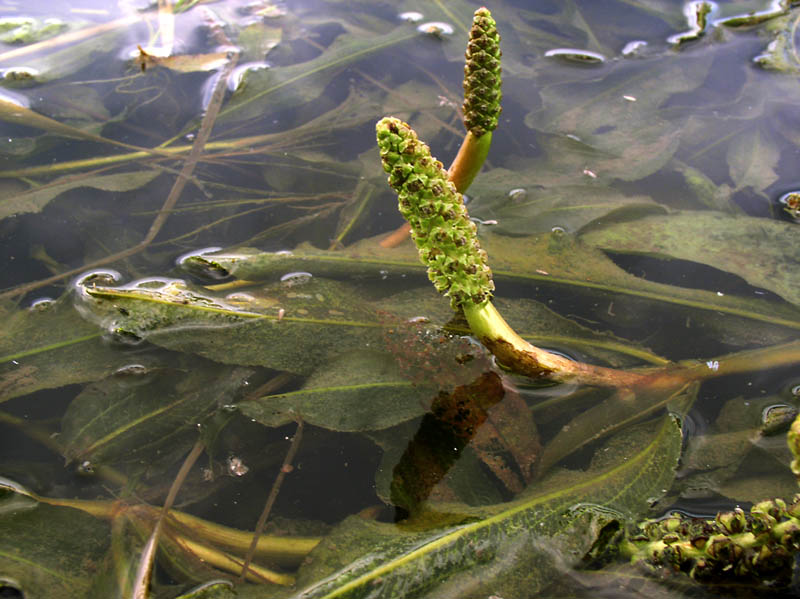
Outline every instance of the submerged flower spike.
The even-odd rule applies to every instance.
[[[487,8],[483,7],[475,11],[465,56],[466,57],[464,83],[465,98],[463,103],[464,123],[467,130],[477,137],[494,130],[497,126],[501,108],[501,71],[500,60],[502,53],[499,46],[500,36],[497,31],[495,22]]]
[[[398,194],[399,210],[411,225],[412,235],[422,260],[428,267],[428,275],[438,291],[450,297],[453,308],[462,307],[465,303],[482,304],[491,298],[494,287],[486,255],[478,242],[475,225],[469,219],[461,195],[450,181],[441,163],[432,157],[428,146],[419,140],[409,125],[396,118],[390,117],[380,120],[376,127],[377,138],[384,170],[389,174],[389,184]]]

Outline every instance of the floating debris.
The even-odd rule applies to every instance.
[[[606,57],[599,53],[587,50],[568,48],[559,48],[548,50],[543,56],[550,58],[556,58],[584,64],[602,64],[607,61]]]

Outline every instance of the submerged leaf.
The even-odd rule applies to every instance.
[[[40,303],[29,309],[0,311],[5,324],[0,329],[0,402],[41,389],[55,388],[100,379],[131,361],[129,357],[109,350],[108,344],[103,341],[97,327],[83,320],[73,308],[71,296],[67,295],[57,301],[48,303]]]
[[[757,299],[743,298],[727,295],[721,297],[712,292],[662,284],[631,275],[617,266],[602,252],[572,236],[557,232],[520,238],[506,237],[485,229],[480,232],[481,245],[488,253],[495,280],[499,286],[505,282],[518,284],[563,286],[573,293],[585,290],[594,292],[603,291],[613,294],[615,302],[643,300],[702,311],[704,321],[710,325],[720,312],[726,316],[720,331],[726,335],[726,343],[742,343],[756,335],[758,339],[772,338],[776,342],[793,338],[794,331],[781,331],[765,325],[769,323],[792,329],[800,329],[800,311],[790,306],[767,304]],[[402,278],[416,272],[422,281],[424,270],[414,245],[410,242],[395,248],[382,248],[379,243],[381,236],[360,241],[340,251],[322,251],[303,244],[291,252],[262,252],[250,248],[197,255],[183,262],[184,268],[194,273],[214,273],[216,277],[232,275],[240,279],[254,281],[275,280],[288,271],[308,271],[316,276]],[[743,317],[742,327],[735,328],[730,315]]]
[[[796,305],[800,305],[800,273],[796,267],[800,257],[800,246],[797,242],[798,231],[795,224],[775,220],[705,211],[674,213],[666,216],[652,216],[637,220],[594,229],[581,236],[583,241],[602,249],[630,253],[647,254],[664,258],[677,258],[708,265],[744,278],[751,285],[770,290]]]
[[[424,413],[434,391],[431,387],[417,386],[400,372],[393,358],[385,353],[360,351],[343,355],[324,365],[311,376],[300,390],[268,396],[236,404],[238,408],[245,416],[256,420],[267,426],[279,426],[301,418],[304,422],[332,430],[343,431],[365,431],[385,429],[419,416]]]
[[[672,95],[689,91],[702,84],[711,65],[711,56],[695,56],[690,62],[680,57],[663,61],[657,70],[640,63],[617,63],[603,80],[597,82],[582,80],[555,84],[542,90],[544,108],[526,115],[525,123],[530,127],[552,135],[544,140],[545,164],[540,166],[544,185],[575,184],[580,182],[587,168],[595,174],[599,182],[620,179],[627,181],[637,180],[655,172],[665,165],[677,149],[681,134],[682,118],[668,120],[660,115],[661,104]]]
[[[108,542],[108,528],[107,524],[81,511],[65,507],[57,507],[40,504],[26,509],[17,509],[6,512],[2,508],[9,499],[4,499],[0,504],[0,588],[6,588],[5,581],[13,581],[10,588],[18,587],[21,596],[31,599],[73,599],[86,596],[92,582],[92,577],[100,570]]]
[[[202,363],[198,363],[187,372],[168,368],[135,377],[116,376],[89,386],[71,402],[62,420],[61,440],[66,459],[108,463],[153,460],[160,447],[164,447],[164,453],[171,453],[184,444],[176,442],[189,430],[194,437],[198,425],[211,409],[229,403],[251,371],[244,369],[234,369]]]
[[[461,599],[484,598],[492,594],[529,597],[541,589],[561,570],[575,564],[589,550],[604,526],[618,526],[627,519],[642,514],[652,500],[669,487],[680,449],[679,429],[671,418],[664,418],[650,426],[631,429],[600,452],[587,473],[561,472],[538,485],[525,498],[490,508],[445,507],[458,510],[462,524],[423,532],[352,518],[346,520],[312,552],[310,565],[301,570],[298,583],[305,598],[366,597],[376,599],[400,597],[411,599],[457,597]]]
[[[55,181],[0,200],[0,219],[20,214],[40,212],[49,202],[64,192],[79,188],[88,187],[110,192],[122,192],[137,189],[149,183],[161,173],[155,170],[138,171],[89,177],[70,177],[64,181]]]
[[[353,291],[334,282],[310,277],[305,273],[295,273],[281,282],[258,291],[259,297],[244,292],[231,294],[224,299],[195,290],[179,280],[145,280],[123,287],[84,286],[81,297],[82,309],[87,317],[99,324],[117,338],[137,343],[143,340],[174,350],[192,352],[226,364],[259,365],[300,374],[308,374],[332,357],[373,346],[382,338],[383,319]]]
[[[781,152],[774,139],[769,138],[767,134],[757,128],[752,128],[736,136],[728,147],[727,156],[730,176],[734,183],[736,190],[748,187],[763,195],[767,188],[779,179],[776,169],[781,156]]]
[[[372,35],[354,28],[353,33],[342,34],[318,57],[310,61],[284,67],[247,71],[239,87],[225,109],[220,114],[220,122],[229,121],[235,122],[255,117],[286,107],[293,107],[318,97],[339,69],[350,65],[367,55],[395,46],[418,36],[413,28],[397,27],[394,31],[379,35]],[[295,82],[303,85],[294,86]]]
[[[627,196],[609,188],[589,181],[585,184],[563,185],[542,188],[541,168],[537,165],[532,165],[528,170],[510,170],[498,168],[482,174],[470,187],[469,195],[473,199],[469,205],[470,215],[477,218],[498,221],[492,228],[503,233],[515,236],[549,232],[557,228],[569,232],[575,232],[594,220],[606,217],[620,211],[658,212],[664,210],[646,196]]]

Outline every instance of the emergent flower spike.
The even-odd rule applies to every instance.
[[[461,308],[465,303],[480,304],[490,299],[494,286],[486,255],[478,242],[475,224],[469,220],[461,195],[449,180],[441,162],[432,157],[428,146],[419,140],[408,124],[396,118],[383,118],[376,126],[377,138],[384,170],[389,174],[389,184],[398,194],[399,210],[411,225],[412,235],[422,260],[428,266],[428,275],[438,291],[450,297],[453,308]]]
[[[464,97],[463,108],[465,128],[475,136],[480,137],[496,128],[501,110],[501,71],[500,60],[502,53],[499,46],[500,38],[496,28],[496,24],[488,9],[482,7],[475,11],[465,56]]]

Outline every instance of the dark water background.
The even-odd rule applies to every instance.
[[[766,69],[753,62],[775,38],[793,41],[797,9],[769,23],[741,29],[714,27],[702,38],[676,48],[666,38],[687,29],[681,1],[506,1],[489,5],[498,20],[506,59],[503,114],[486,168],[468,195],[472,216],[498,222],[480,228],[519,238],[535,234],[578,236],[586,222],[514,211],[509,192],[522,188],[526,202],[574,185],[624,198],[642,197],[669,211],[711,210],[794,225],[777,198],[798,187],[800,63],[790,61],[784,71]],[[219,51],[221,44],[210,35],[213,10],[232,38],[258,20],[254,35],[276,35],[275,48],[249,51],[239,63],[263,63],[290,78],[290,66],[320,60],[339,40],[370,34],[390,36],[404,26],[409,38],[279,88],[259,115],[237,116],[232,82],[209,143],[275,133],[268,142],[210,152],[202,158],[170,215],[149,246],[101,266],[118,271],[123,282],[153,276],[191,278],[175,265],[180,255],[211,246],[286,250],[306,241],[318,249],[339,248],[400,226],[394,194],[382,186],[373,123],[386,112],[411,121],[446,165],[455,156],[462,132],[458,113],[464,28],[477,3],[444,1],[435,3],[297,2],[276,5],[279,17],[257,20],[238,2],[209,3],[177,16],[177,53],[198,54]],[[28,187],[97,169],[99,174],[159,169],[153,178],[120,192],[77,186],[32,209],[4,215],[0,223],[0,283],[8,316],[44,298],[61,298],[86,265],[136,246],[147,234],[182,165],[178,160],[144,157],[105,169],[97,160],[129,151],[4,120],[0,125],[0,198],[14,198]],[[151,33],[142,23],[116,31],[61,73],[66,58],[45,51],[29,58],[50,68],[26,84],[7,84],[1,92],[26,100],[33,111],[124,143],[152,148],[171,138],[175,144],[192,143],[218,72],[140,69],[130,58]],[[725,330],[718,320],[692,334],[686,331],[687,318],[704,319],[680,306],[542,282],[497,284],[499,297],[535,299],[565,318],[634,342],[669,360],[706,359],[763,344],[757,322]],[[337,433],[309,426],[296,473],[288,477],[273,512],[279,520],[334,524],[364,508],[382,504],[375,480],[382,453],[368,435]],[[250,472],[207,490],[193,480],[193,513],[243,529],[252,528],[295,425],[268,428],[237,415],[227,426],[208,467],[220,471],[229,457],[241,457]],[[731,472],[679,482],[664,505],[703,517],[790,487],[791,476],[779,474],[787,453],[766,437]],[[748,298],[791,311],[791,298],[728,264],[708,264],[702,255],[675,256],[607,250],[606,254],[625,271],[648,281]],[[763,410],[774,405],[796,406],[797,369],[787,367],[705,382],[684,424],[688,444],[712,430],[718,415],[735,404],[745,407],[755,435]],[[110,497],[105,483],[85,473],[87,468],[46,451],[22,427],[0,423],[0,473],[48,496]],[[546,124],[577,96],[587,98],[587,119],[595,117],[591,97],[623,96],[629,86],[676,68],[675,77],[651,88],[656,99],[623,100],[647,107],[650,115],[598,155],[569,142],[568,132]],[[6,402],[4,411],[56,433],[69,404],[90,382],[44,387]],[[69,3],[1,3],[0,16],[29,16],[99,24],[131,13],[129,8],[85,1],[76,15]],[[421,276],[387,277],[378,274],[355,282],[363,295],[378,298],[427,284]],[[416,24],[401,24],[397,14],[411,9],[455,27],[454,34],[413,34]],[[120,365],[161,358],[166,351],[147,343],[128,348],[106,341]],[[585,64],[544,57],[545,50],[560,47],[584,48],[606,55],[605,64]],[[657,140],[674,135],[675,143],[656,167],[636,165]],[[148,472],[150,490],[168,487],[180,461],[171,457],[159,465],[161,475]],[[766,8],[767,2],[719,2],[718,18]],[[349,216],[364,181],[375,189],[363,217]],[[83,159],[88,165],[65,172],[23,171]],[[695,169],[715,192],[702,194],[686,179],[686,169]],[[17,288],[74,269],[77,273],[19,294]],[[618,123],[580,124],[593,135],[614,134]],[[557,418],[539,427],[544,443],[567,422]],[[567,342],[550,347],[579,359],[592,359]],[[637,56],[623,57],[622,49],[633,39],[647,42]],[[522,395],[535,407],[541,392],[518,380]],[[275,373],[257,369],[248,382],[256,386]],[[568,459],[577,468],[590,458],[591,448]],[[2,68],[27,66],[26,60],[1,61]],[[336,130],[336,119],[352,118],[352,127]],[[25,360],[4,363],[5,378]],[[302,378],[293,378],[283,389],[301,389]],[[785,331],[769,339],[791,340],[795,333]],[[788,245],[786,261],[797,260],[796,248]],[[604,217],[602,201],[588,203]],[[301,128],[318,118],[310,136]],[[496,481],[502,499],[513,496]],[[362,102],[352,115],[346,104]]]

